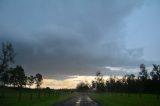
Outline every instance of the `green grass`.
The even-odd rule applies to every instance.
[[[38,96],[38,92],[35,90],[21,90],[21,100],[19,100],[19,90],[12,89],[8,89],[8,88],[4,90],[0,89],[1,90],[0,95],[4,95],[5,98],[0,97],[0,106],[53,106],[53,105],[64,101],[68,99],[74,95],[75,94],[67,92],[63,93],[54,93],[54,94],[50,92],[50,95],[49,93],[45,91],[41,91],[40,95],[40,99]],[[32,100],[31,97],[31,93],[32,95]]]
[[[160,98],[159,101],[156,97],[156,95],[148,94],[142,94],[140,98],[139,94],[129,94],[129,97],[128,94],[116,93],[91,93],[91,97],[93,97],[93,98],[104,106],[160,106]]]

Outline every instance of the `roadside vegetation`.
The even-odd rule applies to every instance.
[[[157,99],[156,95],[152,94],[144,94],[140,95],[135,93],[130,93],[129,95],[126,93],[107,93],[109,92],[101,93],[94,93],[96,92],[90,94],[92,98],[99,102],[102,106],[158,106],[160,105],[159,100],[160,99]]]
[[[16,54],[11,43],[7,42],[3,43],[0,49],[0,106],[50,106],[60,102],[62,102],[66,100],[74,95],[72,90],[63,89],[59,90],[55,90],[51,89],[48,87],[44,89],[45,88],[41,88],[41,86],[43,82],[43,76],[39,73],[38,73],[35,75],[31,75],[27,76],[25,73],[25,71],[21,65],[15,65],[14,63],[14,59],[16,55]],[[34,85],[36,87],[33,89],[30,88]]]
[[[74,95],[71,90],[52,90],[47,88],[45,89],[41,89],[40,91],[36,89],[29,89],[21,88],[23,89],[17,88],[7,88],[1,87],[0,90],[4,92],[2,93],[1,91],[0,98],[1,96],[0,100],[1,106],[53,106],[58,103],[62,102],[70,98]],[[3,94],[3,99],[2,97]]]
[[[14,59],[16,55],[16,54],[11,43],[7,42],[6,43],[2,43],[2,47],[0,49],[0,86],[6,87],[23,88],[28,86],[29,88],[34,84],[36,85],[37,89],[40,88],[41,85],[43,81],[43,78],[41,74],[39,73],[37,73],[37,74],[33,76],[34,75],[27,76],[25,73],[25,71],[21,65],[17,65],[13,64],[15,62]],[[14,66],[16,67],[13,67]]]

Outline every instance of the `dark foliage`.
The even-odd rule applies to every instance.
[[[153,69],[149,75],[147,71],[147,70],[144,64],[141,64],[140,67],[140,71],[138,77],[137,77],[133,74],[123,76],[123,78],[119,78],[114,76],[115,77],[110,77],[110,79],[106,81],[105,85],[104,82],[104,81],[102,77],[99,77],[100,74],[96,74],[96,81],[92,81],[92,88],[93,88],[97,87],[97,91],[104,91],[104,86],[105,86],[105,90],[109,92],[117,92],[134,93],[151,93],[160,94],[160,66],[155,64],[153,65]]]
[[[37,75],[36,73],[35,79],[35,83],[37,88],[41,88],[40,87],[42,83],[42,79],[43,81],[42,75],[38,73]]]
[[[89,89],[89,84],[86,82],[87,83],[81,82],[78,84],[77,83],[77,88],[76,86],[77,91],[88,91]]]
[[[41,74],[36,74],[36,76],[32,76],[32,75],[28,77],[25,74],[23,67],[19,65],[18,64],[15,68],[9,67],[9,64],[14,62],[14,59],[15,55],[14,50],[12,44],[7,42],[8,43],[2,43],[2,47],[0,49],[0,85],[4,86],[19,87],[19,88],[26,87],[27,84],[30,88],[33,84],[36,84],[38,89],[39,88],[40,88],[43,79]]]

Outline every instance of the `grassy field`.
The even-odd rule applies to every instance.
[[[24,89],[20,91],[21,90],[6,88],[8,89],[0,89],[0,106],[52,106],[57,103],[62,102],[68,99],[74,95],[73,93],[67,92],[57,91],[56,93],[55,91],[53,92],[49,91],[51,92],[45,90],[41,90],[39,94],[39,91],[35,90],[24,90]]]
[[[104,106],[160,106],[160,99],[157,99],[156,95],[148,94],[142,94],[141,96],[138,94],[131,94],[127,95],[129,94],[115,93],[91,93],[91,95],[93,98]]]

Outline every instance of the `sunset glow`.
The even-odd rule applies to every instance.
[[[43,82],[42,88],[43,86],[43,88],[48,87],[55,89],[68,88],[68,89],[75,88],[76,88],[76,85],[81,82],[89,82],[87,83],[91,84],[91,81],[95,79],[95,76],[70,76],[74,78],[63,79],[65,80],[48,79],[44,79]],[[109,78],[109,76],[105,76],[103,77],[105,80]]]

